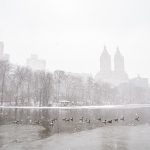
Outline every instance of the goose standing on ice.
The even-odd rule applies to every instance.
[[[13,121],[14,124],[19,124],[21,122],[18,120]]]
[[[106,126],[107,120],[105,120],[101,122],[104,123]]]
[[[91,121],[89,120],[91,119],[87,120],[86,119],[86,123],[89,123],[89,125]]]
[[[119,122],[117,121],[120,119],[116,118],[114,120],[115,122]]]
[[[136,114],[136,116],[135,120],[138,121],[139,121],[140,116],[139,118],[138,114]]]
[[[99,121],[101,121],[101,118],[96,119]]]
[[[73,121],[73,117],[71,117],[70,120]]]
[[[112,124],[112,120],[109,120],[106,122]]]
[[[120,119],[120,120],[124,121],[125,119],[123,115]]]
[[[53,127],[54,126],[54,122],[52,120],[49,124],[49,126]]]

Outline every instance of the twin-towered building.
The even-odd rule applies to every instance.
[[[112,70],[111,59],[111,57],[106,48],[105,46],[104,49],[100,57],[100,72],[96,74],[95,80],[98,82],[105,82],[110,83],[114,85],[119,85],[121,83],[127,82],[128,80],[128,76],[126,72],[125,71],[124,62],[124,58],[120,52],[118,47],[117,49],[114,57],[114,70]]]

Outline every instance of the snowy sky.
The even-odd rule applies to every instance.
[[[32,54],[38,54],[41,59],[45,59],[47,62],[47,68],[51,71],[58,69],[73,72],[79,72],[92,73],[94,76],[99,70],[99,58],[105,44],[110,54],[114,55],[117,45],[125,58],[125,67],[130,77],[136,76],[138,73],[142,76],[150,78],[150,66],[149,68],[150,60],[150,0],[0,0],[0,41],[4,41],[5,47],[5,52],[10,54],[11,62],[22,65],[26,65],[26,59]]]

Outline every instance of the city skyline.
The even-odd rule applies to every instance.
[[[25,58],[25,63],[23,64],[15,64],[17,65],[26,66],[34,70],[46,70],[52,72],[56,71],[57,70],[64,70],[60,68],[61,69],[56,68],[53,70],[50,69],[49,65],[45,65],[47,64],[47,61],[45,59],[41,59],[41,56],[39,60],[38,59],[39,55],[31,53],[30,56],[27,57],[29,58]],[[126,68],[126,63],[125,63],[124,62],[124,57],[120,51],[120,50],[119,46],[117,46],[114,52],[114,54],[111,54],[109,48],[108,50],[106,45],[104,45],[102,50],[101,51],[100,58],[101,56],[105,49],[106,49],[107,52],[110,56],[110,69],[111,71],[115,71],[115,68],[119,66],[117,66],[115,67],[116,64],[115,59],[117,53],[120,53],[121,57],[123,57],[123,70],[129,70],[127,69]],[[96,73],[90,72],[92,71],[86,72],[78,72],[67,70],[69,71],[65,70],[63,71],[75,73],[79,73],[83,74],[84,73],[88,74],[92,74],[93,77],[97,76],[97,74],[99,70],[99,68]],[[37,57],[37,62],[41,65],[39,66],[38,67],[36,63],[36,66],[31,67],[33,63],[32,61],[30,64],[29,59],[32,59],[32,57]],[[130,73],[127,72],[128,76],[129,75],[129,79],[134,78],[140,76],[142,76],[143,77],[140,73],[138,73],[132,76],[130,76]],[[1,51],[5,54],[5,45],[3,41],[0,41],[2,45],[1,47],[3,47]],[[7,59],[11,60],[11,56],[8,54],[7,54],[9,58]],[[143,76],[145,77],[149,79],[150,79],[150,77],[147,76]],[[40,68],[45,68],[43,69],[38,69]],[[15,63],[13,62],[12,62],[10,63]],[[102,64],[100,63],[99,63],[100,65]],[[126,59],[125,61],[126,62]],[[35,62],[34,63],[35,65]],[[113,62],[115,63],[112,63]]]
[[[99,69],[99,57],[103,49],[103,46],[106,45],[108,50],[111,55],[114,55],[116,47],[119,46],[120,50],[125,58],[125,68],[131,78],[139,74],[144,77],[150,78],[150,71],[144,67],[150,64],[150,52],[149,54],[150,47],[149,43],[150,35],[150,16],[149,18],[150,10],[149,8],[150,4],[149,0],[140,0],[134,1],[127,0],[122,3],[121,1],[117,0],[112,1],[110,0],[97,0],[93,1],[89,0],[88,1],[82,0],[72,1],[64,0],[63,2],[59,0],[52,1],[28,0],[18,0],[10,1],[0,0],[0,18],[1,22],[0,27],[0,41],[4,41],[5,47],[5,52],[10,54],[12,62],[16,64],[25,65],[26,59],[32,54],[36,54],[41,58],[47,61],[48,70],[53,70],[59,69],[71,72],[82,72],[96,74]]]
[[[150,36],[150,0],[0,0],[0,150],[21,150],[28,149],[47,150],[51,149],[56,150],[78,150],[82,149],[91,150],[104,150],[109,149],[116,150],[142,150],[150,149],[150,144],[148,139],[150,138],[150,121],[149,117],[150,111],[150,46],[149,42]]]

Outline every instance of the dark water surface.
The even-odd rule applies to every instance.
[[[24,150],[28,149],[47,150],[51,149],[56,150],[76,150],[80,149],[91,150],[110,150],[108,149],[117,150],[134,150],[132,149],[141,150],[150,150],[150,107],[143,107],[137,106],[139,107],[121,108],[113,108],[103,109],[99,108],[93,109],[88,108],[84,109],[36,109],[0,108],[0,150]],[[103,123],[104,120],[108,121],[107,124]],[[120,120],[120,119],[124,117],[124,120]],[[139,115],[139,119],[135,119],[138,117]]]

